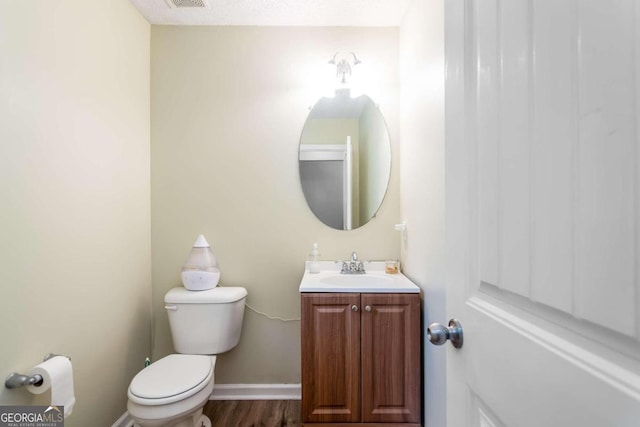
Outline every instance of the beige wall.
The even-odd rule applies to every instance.
[[[323,259],[345,259],[355,249],[363,259],[399,257],[399,235],[392,227],[400,218],[397,166],[393,166],[390,189],[377,217],[356,231],[333,231],[315,218],[306,204],[299,181],[298,143],[309,109],[316,100],[317,73],[336,51],[353,51],[378,74],[371,77],[385,97],[376,99],[389,125],[395,156],[397,140],[397,57],[398,29],[219,27],[153,26],[151,55],[152,119],[152,241],[153,259],[154,359],[173,351],[163,299],[168,289],[180,285],[180,269],[198,233],[206,235],[220,263],[223,285],[239,285],[248,288],[248,303],[273,315],[296,319],[300,314],[298,287],[312,242],[318,242]],[[216,383],[296,383],[300,381],[300,322],[285,323],[267,319],[247,310],[240,346],[219,358],[216,370]]]
[[[444,0],[414,0],[400,29],[401,121],[400,125],[401,141],[401,196],[402,216],[407,225],[408,239],[402,250],[404,273],[422,288],[424,300],[423,333],[425,337],[424,356],[425,360],[424,405],[426,427],[438,427],[446,425],[446,409],[445,348],[432,346],[426,339],[426,326],[432,322],[444,323],[449,320],[445,317],[444,219],[444,37]]]
[[[51,351],[72,357],[77,401],[73,414],[65,421],[67,426],[109,426],[125,411],[127,386],[150,350],[150,293],[149,64],[150,26],[126,0],[45,0],[0,1],[0,302],[0,378],[13,371],[26,372]],[[0,404],[46,404],[49,393],[35,397],[23,389],[10,391],[0,386]]]

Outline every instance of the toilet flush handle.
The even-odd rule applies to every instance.
[[[171,311],[176,311],[178,310],[178,306],[174,304],[168,304],[170,305],[165,305],[165,309]]]

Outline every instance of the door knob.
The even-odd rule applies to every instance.
[[[433,323],[428,326],[427,333],[430,342],[435,345],[441,345],[445,344],[447,340],[450,340],[452,345],[456,348],[462,348],[463,344],[463,331],[461,323],[456,319],[450,319],[448,327],[446,327],[438,323]]]
[[[351,306],[352,311],[357,312],[358,310],[358,306],[354,304],[354,305]]]

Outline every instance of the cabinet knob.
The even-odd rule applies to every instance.
[[[365,311],[370,312],[371,312],[372,309],[371,306],[367,305],[365,308]]]
[[[355,304],[351,306],[352,311],[357,312],[359,310],[357,304],[356,306]]]

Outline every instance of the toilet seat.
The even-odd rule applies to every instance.
[[[209,384],[213,375],[216,360],[215,356],[199,355],[171,354],[161,359],[139,372],[131,382],[128,392],[129,399],[139,405],[152,406],[164,405],[186,399],[197,393]]]

